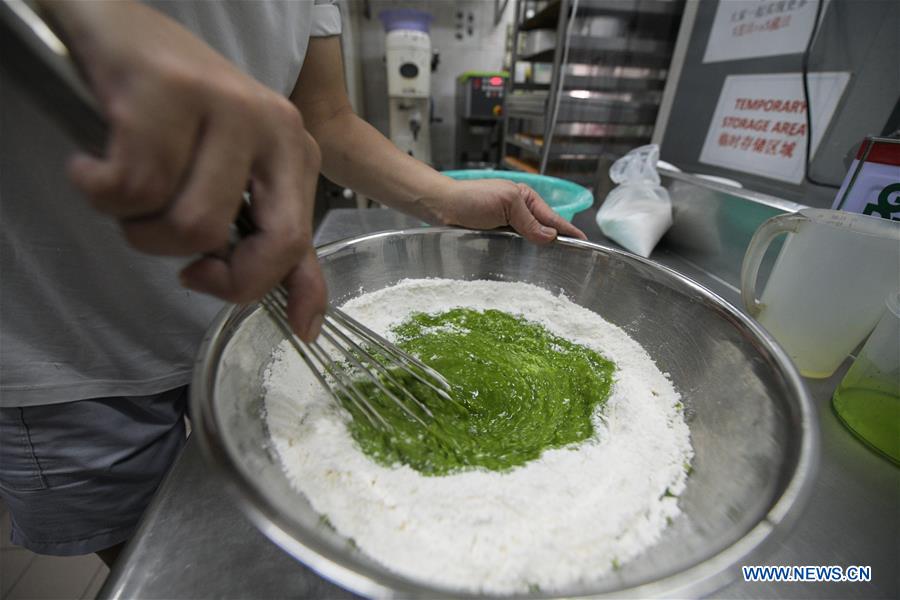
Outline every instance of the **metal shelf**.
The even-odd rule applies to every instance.
[[[530,81],[510,80],[504,109],[504,137],[501,153],[505,167],[528,172],[542,172],[591,185],[595,184],[600,161],[646,143],[651,138],[685,0],[579,0],[574,21],[569,18],[573,0],[554,0],[544,4],[521,0],[517,3],[511,57],[511,72],[517,73],[516,65],[532,62]],[[531,18],[524,17],[531,7],[538,11]],[[554,107],[558,109],[551,122],[550,110]],[[568,48],[561,48],[564,39]]]
[[[557,123],[581,122],[650,125],[654,123],[658,107],[657,103],[643,103],[631,101],[590,100],[569,97],[560,99]],[[543,119],[546,115],[546,98],[539,94],[527,95],[514,95],[507,98],[506,105],[506,113],[510,118]]]
[[[596,183],[596,166],[598,162],[598,157],[593,157],[592,160],[581,163],[575,163],[581,167],[588,167],[578,171],[573,171],[566,169],[561,169],[559,163],[549,163],[546,175],[556,177],[574,182],[584,186],[590,188]],[[537,164],[532,162],[509,156],[505,156],[501,161],[501,166],[509,170],[538,174],[539,170]]]
[[[628,37],[602,38],[580,35],[571,35],[570,40],[568,63],[573,64],[586,63],[590,64],[599,63],[612,65],[667,68],[671,60],[673,43],[667,40]],[[554,62],[555,45],[535,48],[533,52],[524,52],[518,58],[523,61],[538,62]]]
[[[572,122],[558,124],[555,130],[555,135],[571,139],[576,138],[640,139],[649,139],[653,132],[653,125],[636,125],[601,123]],[[534,137],[543,137],[544,125],[543,119],[530,119],[526,122],[523,122],[518,134]]]
[[[607,103],[646,106],[658,106],[661,99],[661,93],[657,91],[648,91],[632,92],[621,90],[604,91],[567,90],[562,92],[560,101],[571,106],[583,105],[587,106]],[[547,90],[518,91],[510,96],[515,107],[522,109],[529,107],[535,110],[543,110],[549,98]]]
[[[683,8],[683,2],[679,0],[580,0],[578,10],[578,17],[614,17],[627,18],[631,17],[655,21],[672,19],[680,15]],[[554,0],[531,18],[524,21],[520,27],[521,31],[526,31],[538,29],[555,29],[559,18],[560,0]]]
[[[665,79],[636,78],[603,76],[599,77],[567,75],[565,79],[565,85],[567,89],[594,91],[620,91],[624,92],[661,91],[664,87]],[[516,89],[540,91],[548,91],[550,83],[518,82],[515,85]]]
[[[536,166],[526,161],[510,156],[504,156],[501,161],[501,166],[510,170],[511,170],[536,174],[540,171]]]
[[[650,138],[615,138],[607,139],[585,138],[568,138],[556,136],[550,148],[550,160],[589,160],[596,161],[599,154],[610,153],[616,154],[626,152],[636,146],[646,143]],[[519,134],[513,134],[507,143],[538,156],[544,147],[543,139],[539,136]]]

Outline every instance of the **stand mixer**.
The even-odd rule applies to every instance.
[[[386,31],[385,43],[390,123],[389,136],[392,142],[405,152],[426,163],[431,163],[430,108],[430,77],[432,62],[432,53],[429,27],[432,17],[429,13],[411,9],[385,10],[379,14]]]

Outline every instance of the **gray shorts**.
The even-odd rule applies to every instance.
[[[183,446],[185,439],[184,417],[188,387],[181,388],[149,396],[104,398],[49,405],[0,409],[0,493],[11,514],[11,542],[38,553],[58,555],[86,554],[113,546],[130,538],[163,477]]]

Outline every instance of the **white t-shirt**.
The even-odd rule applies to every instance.
[[[188,260],[147,256],[129,248],[114,221],[93,211],[65,178],[65,164],[76,148],[12,83],[0,79],[0,277],[0,406],[8,407],[58,403],[89,398],[153,394],[188,383],[197,348],[212,318],[224,306],[220,301],[181,288],[176,275]],[[342,30],[339,9],[327,0],[276,2],[147,2],[191,30],[255,79],[285,95],[292,91],[306,53],[309,37],[337,35]]]

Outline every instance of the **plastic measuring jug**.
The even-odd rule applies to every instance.
[[[741,292],[744,306],[776,339],[791,357],[802,375],[815,378],[829,377],[873,328],[883,312],[884,299],[900,289],[900,222],[852,213],[820,209],[804,209],[796,213],[776,216],[765,222],[755,233],[746,251],[741,271]],[[788,234],[760,298],[756,298],[755,289],[758,272],[766,248],[779,234]]]
[[[893,294],[886,300],[886,310],[846,375],[834,393],[832,406],[842,422],[856,435],[895,463],[900,465],[900,294]]]

